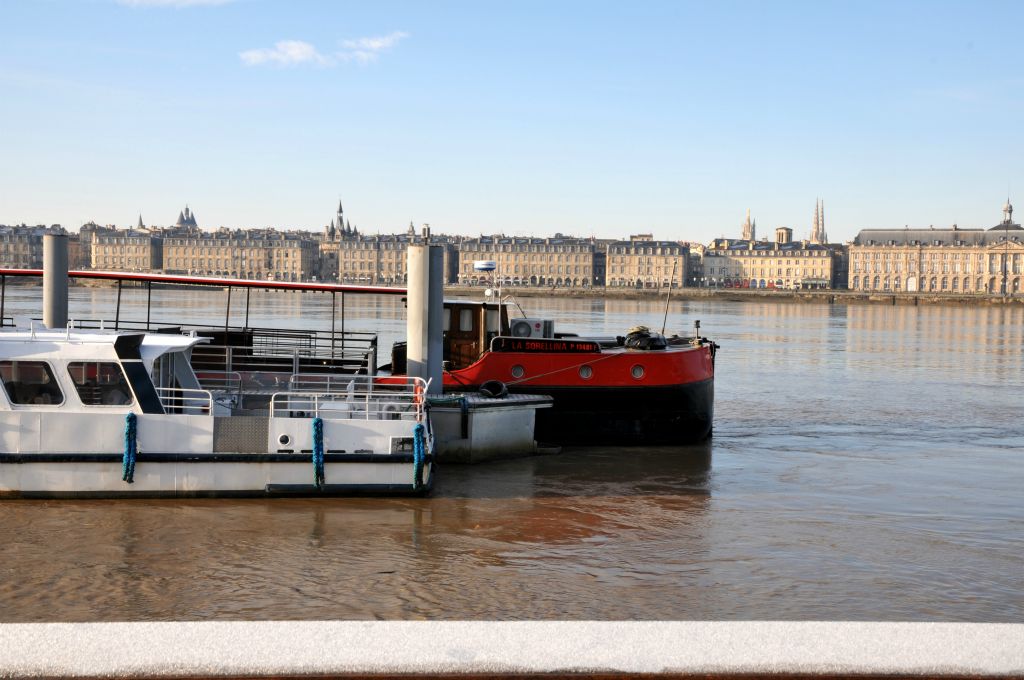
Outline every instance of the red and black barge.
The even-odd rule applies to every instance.
[[[624,336],[612,338],[586,338],[554,332],[552,322],[535,319],[508,319],[508,305],[484,302],[454,301],[445,303],[444,362],[444,388],[446,392],[476,391],[498,380],[508,392],[552,396],[553,408],[537,411],[536,440],[555,444],[670,445],[706,440],[713,428],[715,343],[699,335],[699,322],[692,337],[664,337],[640,326]]]

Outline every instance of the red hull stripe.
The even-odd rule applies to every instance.
[[[86,270],[69,270],[68,275],[72,278],[94,279],[188,285],[198,285],[224,287],[346,293],[358,293],[392,295],[407,295],[407,288],[345,285],[325,283],[271,281],[158,274],[96,271]],[[43,277],[43,269],[14,269],[0,268],[0,276]]]
[[[643,351],[627,350],[613,350],[597,353],[487,352],[475,363],[466,368],[444,373],[444,386],[449,389],[474,388],[489,380],[498,380],[527,392],[530,385],[550,387],[640,387],[681,385],[713,379],[714,369],[710,344],[701,347]]]

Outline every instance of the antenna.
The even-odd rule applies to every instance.
[[[672,275],[671,273],[668,289],[666,296],[666,302],[662,328],[660,334],[664,335],[667,323],[667,314],[668,316],[670,298],[676,270],[678,259],[674,259],[673,262]]]

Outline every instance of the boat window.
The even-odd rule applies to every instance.
[[[487,309],[485,313],[485,329],[489,332],[500,332],[499,317],[500,309]]]
[[[459,330],[464,332],[473,330],[473,309],[463,309],[460,311]]]
[[[0,361],[0,377],[8,397],[13,404],[41,404],[56,405],[64,402],[63,394],[48,364],[41,361]]]
[[[113,405],[117,406],[131,404],[133,400],[130,389],[121,366],[114,362],[70,362],[68,366],[68,370],[82,403],[87,406],[106,405]]]

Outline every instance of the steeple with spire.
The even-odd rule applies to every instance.
[[[742,227],[742,238],[748,241],[752,241],[756,240],[756,221],[751,222],[750,210],[748,207],[745,220]]]
[[[826,244],[828,241],[827,234],[825,230],[825,219],[823,201],[816,198],[813,226],[810,237],[810,242],[814,244]]]
[[[140,212],[137,227],[140,230],[145,228],[142,217]]]
[[[177,222],[175,224],[176,227],[188,227],[199,228],[194,213],[190,211],[190,208],[186,205],[184,211],[180,212]]]

